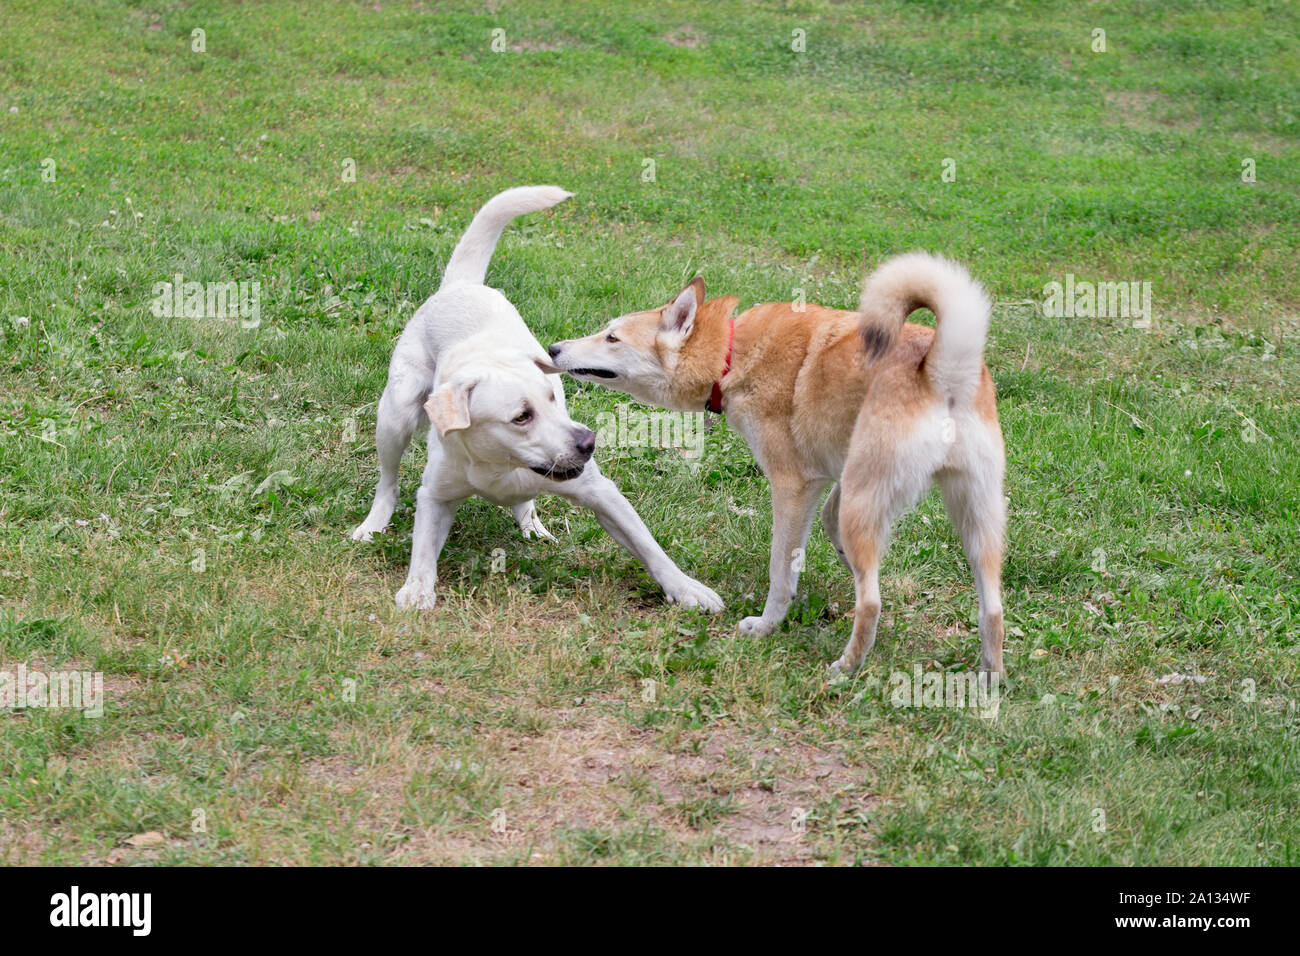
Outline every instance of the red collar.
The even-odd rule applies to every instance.
[[[707,410],[716,413],[723,413],[722,402],[721,379],[726,377],[730,370],[734,335],[734,320],[728,320],[728,342],[722,375],[713,384],[710,396],[706,406]]]

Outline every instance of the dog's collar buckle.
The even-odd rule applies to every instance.
[[[734,336],[734,320],[728,320],[728,340],[723,369],[721,376],[713,384],[709,399],[706,404],[706,410],[715,413],[723,413],[722,400],[721,381],[729,372],[731,367],[732,351]]]

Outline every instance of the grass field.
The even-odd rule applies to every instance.
[[[8,2],[0,30],[0,667],[103,672],[104,716],[35,707],[0,713],[0,863],[377,863],[1300,864],[1299,572],[1300,10],[1287,2],[625,4]],[[696,272],[746,304],[797,297],[852,308],[864,268],[916,246],[961,258],[997,300],[988,351],[1008,447],[1007,696],[995,721],[961,709],[892,707],[890,674],[977,667],[976,602],[961,548],[934,493],[900,524],[884,566],[881,638],[861,673],[845,683],[827,677],[852,625],[853,585],[818,527],[788,623],[764,640],[737,637],[736,621],[762,608],[771,512],[766,485],[741,438],[717,420],[698,465],[672,448],[596,452],[673,558],[728,602],[720,618],[665,607],[655,583],[584,513],[553,497],[538,503],[558,542],[521,541],[508,513],[476,499],[462,508],[444,554],[437,611],[399,612],[422,447],[408,453],[395,523],[370,545],[345,539],[368,508],[378,467],[370,434],[392,344],[480,203],[503,187],[554,182],[577,196],[509,231],[489,273],[545,342],[593,331],[609,316],[663,301]],[[197,282],[260,281],[261,326],[151,315],[152,287],[178,274]],[[1066,279],[1152,283],[1153,319],[1043,315],[1044,285]],[[591,423],[623,398],[570,381],[573,417]]]

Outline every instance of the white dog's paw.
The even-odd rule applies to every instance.
[[[554,537],[546,528],[534,512],[525,522],[520,522],[520,529],[524,539],[536,538],[554,541]]]
[[[352,531],[350,537],[353,542],[370,542],[374,533],[384,530],[381,528],[371,528],[365,522]]]
[[[669,588],[665,588],[667,602],[685,607],[697,607],[712,613],[719,613],[725,608],[722,599],[711,589],[705,585],[688,577],[684,577],[682,581]]]
[[[398,608],[415,608],[421,610],[432,610],[436,603],[436,582],[420,580],[409,581],[397,592],[395,600]]]
[[[760,616],[751,616],[741,620],[738,625],[738,631],[748,636],[763,637],[771,633],[774,628],[773,624]]]
[[[512,511],[523,536],[526,540],[533,537],[540,539],[555,540],[553,536],[545,527],[541,521],[536,509],[534,502],[531,501],[512,507]]]

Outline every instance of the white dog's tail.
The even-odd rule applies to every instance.
[[[912,252],[887,260],[865,279],[859,306],[860,330],[869,359],[875,360],[893,345],[908,315],[919,307],[929,308],[936,316],[936,335],[923,364],[931,384],[945,396],[965,405],[972,401],[980,379],[984,345],[989,325],[991,304],[984,290],[960,264],[928,253]]]
[[[548,208],[570,197],[571,193],[554,186],[527,186],[508,189],[491,198],[478,212],[454,250],[444,272],[442,287],[458,283],[483,284],[488,266],[499,238],[504,229],[515,217]]]

